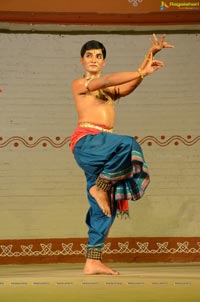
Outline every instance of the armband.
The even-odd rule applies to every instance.
[[[90,92],[90,90],[88,86],[90,81],[91,81],[91,78],[86,78],[85,84],[85,88]]]

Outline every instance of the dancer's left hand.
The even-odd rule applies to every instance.
[[[160,41],[157,37],[156,34],[152,34],[154,35],[150,38],[150,40],[152,44],[152,48],[151,46],[150,50],[154,56],[157,52],[158,52],[165,48],[174,48],[174,45],[169,43],[166,40],[165,42],[166,34],[163,34],[160,39]]]

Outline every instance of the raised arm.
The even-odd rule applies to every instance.
[[[150,47],[145,55],[143,60],[136,71],[115,73],[103,76],[99,78],[84,78],[73,81],[72,86],[73,91],[79,94],[83,94],[89,91],[93,91],[103,89],[111,95],[113,95],[113,99],[125,96],[129,94],[135,90],[142,81],[145,76],[152,73],[156,70],[164,66],[164,63],[160,61],[154,59],[154,56],[164,48],[174,48],[173,45],[165,41],[166,35],[161,35],[160,41],[154,33],[150,39],[151,43],[151,47]]]
[[[135,81],[140,81],[146,76],[152,73],[158,69],[164,66],[164,63],[160,61],[153,59],[153,56],[151,52],[146,59],[145,58],[146,63],[144,68],[140,69],[140,67],[137,71],[133,71],[114,73],[110,74],[97,78],[87,80],[86,78],[85,83],[85,89],[89,91],[93,91],[101,89],[111,88],[111,90],[114,89],[119,89],[119,93],[121,97],[122,96],[126,95],[130,92],[134,85]]]
[[[164,34],[161,36],[160,41],[154,33],[150,39],[152,45],[151,46],[148,51],[145,55],[143,60],[139,66],[138,70],[139,70],[143,71],[147,65],[148,65],[151,54],[154,56],[163,49],[166,48],[174,48],[174,45],[171,44],[166,41],[165,42],[166,35]],[[142,81],[142,77],[135,79],[134,80],[130,82],[120,86],[118,89],[120,96],[125,96],[129,94],[135,90],[139,85]]]
[[[174,45],[171,44],[166,41],[165,40],[166,36],[164,33],[161,37],[159,41],[157,37],[154,33],[150,39],[152,45],[149,49],[139,67],[142,71],[145,68],[148,62],[150,54],[152,54],[154,56],[159,52],[165,48],[174,48]]]

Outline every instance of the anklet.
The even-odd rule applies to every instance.
[[[98,177],[96,181],[96,184],[98,188],[104,190],[102,191],[106,191],[106,192],[111,190],[112,184],[110,183],[105,182],[104,179],[103,179],[99,177]]]
[[[88,248],[86,251],[86,258],[90,259],[101,260],[102,260],[102,250],[101,250],[94,248]]]

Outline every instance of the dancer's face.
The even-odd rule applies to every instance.
[[[93,74],[98,74],[102,71],[101,70],[105,64],[105,59],[103,58],[103,54],[101,49],[90,49],[92,50],[87,50],[84,55],[82,59],[81,57],[81,62],[84,68],[86,73]]]

